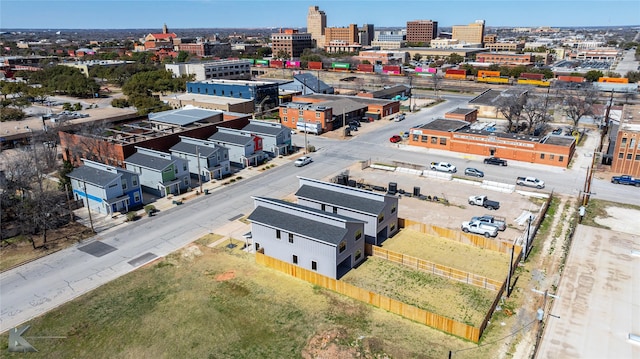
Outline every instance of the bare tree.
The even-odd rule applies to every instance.
[[[527,96],[526,100],[522,109],[522,117],[524,121],[527,125],[527,133],[531,135],[538,126],[548,121],[548,117],[546,111],[545,100],[538,97],[531,96]]]
[[[64,132],[60,133],[61,142],[64,146],[63,150],[66,150],[72,158],[67,159],[75,165],[80,165],[75,159],[84,158],[107,164],[111,164],[118,165],[113,161],[112,146],[108,141],[107,137],[112,134],[108,126],[103,122],[91,122],[83,126],[74,133],[70,133]]]
[[[439,100],[439,91],[442,85],[442,82],[443,78],[437,75],[439,74],[435,73],[431,77],[431,82],[434,90],[434,94],[437,100],[438,98]]]
[[[503,92],[498,98],[496,107],[498,112],[501,113],[508,122],[507,132],[514,132],[514,124],[517,124],[521,120],[523,108],[526,102],[527,97],[526,92],[518,93],[514,91],[509,91],[507,92]]]
[[[599,93],[598,89],[588,88],[587,89],[579,90],[567,91],[563,93],[563,104],[564,110],[567,116],[573,123],[573,131],[577,128],[579,120],[584,116],[589,116],[594,114],[594,109],[593,107],[598,98]]]

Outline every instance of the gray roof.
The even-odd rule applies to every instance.
[[[385,201],[378,201],[332,190],[315,187],[307,185],[302,185],[295,194],[296,196],[327,204],[334,205],[338,207],[351,209],[360,212],[376,215],[376,216],[384,210],[385,205]]]
[[[176,152],[191,154],[194,155],[198,155],[198,151],[200,157],[210,157],[218,151],[219,147],[212,147],[204,145],[197,145],[190,143],[186,143],[181,141],[169,149]]]
[[[350,99],[346,99],[342,98],[343,99],[339,99],[332,101],[327,101],[315,104],[321,106],[331,107],[333,116],[340,116],[344,113],[346,114],[354,112],[360,110],[366,110],[368,106],[364,104],[362,104]]]
[[[182,108],[158,113],[150,114],[148,116],[149,120],[182,126],[186,126],[195,122],[206,120],[221,113],[221,111],[217,111],[197,108],[190,108],[186,109]]]
[[[315,100],[317,99],[327,101],[332,101],[337,100],[343,98],[351,99],[353,101],[364,104],[368,106],[373,104],[380,105],[386,105],[398,102],[397,100],[371,98],[360,96],[334,95],[336,94],[312,94],[308,95],[300,96],[298,98],[299,101],[305,101],[305,99],[311,99]],[[312,102],[317,103],[316,100]]]
[[[242,130],[260,135],[264,134],[273,136],[277,135],[284,130],[283,125],[275,126],[262,125],[254,123],[250,123],[242,129]]]
[[[372,94],[375,98],[386,98],[388,99],[399,94],[409,94],[411,89],[407,86],[403,85],[398,85],[384,89],[373,91]]]
[[[466,115],[470,113],[477,111],[477,109],[459,108],[457,108],[446,113],[449,114],[459,114]]]
[[[249,221],[265,225],[303,236],[321,241],[336,246],[343,240],[348,231],[347,229],[324,223],[318,220],[314,220],[298,216],[287,211],[282,211],[265,207],[259,205],[248,217]],[[314,212],[320,215],[347,220],[353,222],[363,222],[358,220],[314,209],[296,204],[278,200],[270,199],[268,200],[286,204],[288,208],[303,210],[309,212]]]
[[[460,120],[450,119],[436,119],[428,123],[417,127],[419,129],[427,129],[439,131],[450,132],[454,132],[466,127],[470,125],[468,122]]]
[[[246,136],[234,134],[223,132],[217,132],[207,139],[213,141],[239,145],[244,146],[252,140],[251,136]]]
[[[105,187],[116,179],[121,176],[120,174],[102,170],[92,167],[84,165],[80,167],[76,168],[70,173],[69,172],[68,177],[75,179],[82,180],[86,181],[86,182],[99,187]]]
[[[147,168],[156,170],[161,171],[168,167],[175,160],[167,160],[167,159],[140,153],[137,152],[130,156],[125,159],[125,163],[129,163],[141,166]]]
[[[320,80],[315,76],[309,73],[303,73],[301,74],[294,75],[294,79],[303,84],[310,89],[315,93],[322,93],[328,91],[333,93],[333,87],[327,85],[327,84]]]

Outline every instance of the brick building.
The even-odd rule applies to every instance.
[[[273,55],[278,55],[281,51],[287,53],[289,58],[300,57],[305,49],[313,47],[312,35],[309,33],[300,33],[295,29],[285,29],[283,33],[282,29],[279,33],[271,34],[272,49]]]
[[[310,6],[307,17],[307,30],[311,35],[312,40],[315,44],[315,46],[320,48],[324,48],[325,31],[327,24],[326,15],[323,11],[319,10],[319,6]]]
[[[617,130],[617,135],[614,140],[609,145],[612,150],[612,171],[616,173],[627,174],[636,177],[640,177],[640,105],[625,105],[619,121],[612,121],[612,130]]]
[[[421,43],[428,44],[432,40],[437,37],[438,33],[438,22],[430,20],[416,20],[412,21],[408,21],[407,26],[406,41],[412,43]]]
[[[445,119],[436,119],[430,123],[410,129],[409,145],[484,156],[494,156],[506,159],[564,167],[568,166],[575,150],[575,139],[571,136],[561,136],[551,135],[539,137],[517,134],[493,132],[472,129],[469,123],[465,121]]]
[[[444,114],[445,119],[450,119],[461,120],[470,123],[476,122],[478,115],[478,110],[474,108],[475,109],[461,108],[457,108]]]
[[[487,63],[502,65],[515,65],[533,65],[535,62],[535,55],[531,53],[521,54],[512,53],[504,52],[500,53],[488,52],[482,52],[477,54],[476,55],[476,62]]]

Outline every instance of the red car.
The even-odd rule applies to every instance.
[[[395,136],[390,137],[389,141],[393,143],[396,143],[401,141],[402,140],[401,136],[397,135],[393,135]]]

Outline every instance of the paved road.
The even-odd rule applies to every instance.
[[[513,183],[515,175],[535,175],[544,179],[549,190],[576,195],[582,188],[585,170],[591,159],[580,153],[590,151],[583,146],[579,148],[579,153],[572,169],[568,170],[511,161],[508,168],[484,165],[481,157],[391,144],[388,139],[391,135],[441,116],[450,109],[464,105],[468,99],[455,95],[447,102],[408,116],[405,121],[386,124],[375,123],[362,125],[372,127],[359,132],[347,141],[308,136],[308,140],[319,150],[313,154],[314,163],[298,169],[291,163],[275,167],[257,176],[245,179],[220,191],[189,201],[186,205],[174,207],[155,216],[119,226],[92,239],[20,267],[0,274],[0,288],[2,292],[0,314],[0,333],[10,329],[129,272],[155,258],[164,256],[242,215],[250,213],[253,208],[252,196],[284,197],[297,189],[298,183],[296,176],[320,178],[338,174],[345,168],[360,160],[369,159],[382,162],[400,161],[423,164],[433,161],[450,161],[461,169],[471,164],[486,171],[487,179]],[[623,188],[596,181],[594,191],[600,196],[625,197],[625,202],[634,201],[640,204],[640,192],[635,188]],[[304,143],[303,135],[294,135],[294,142],[300,145]]]

